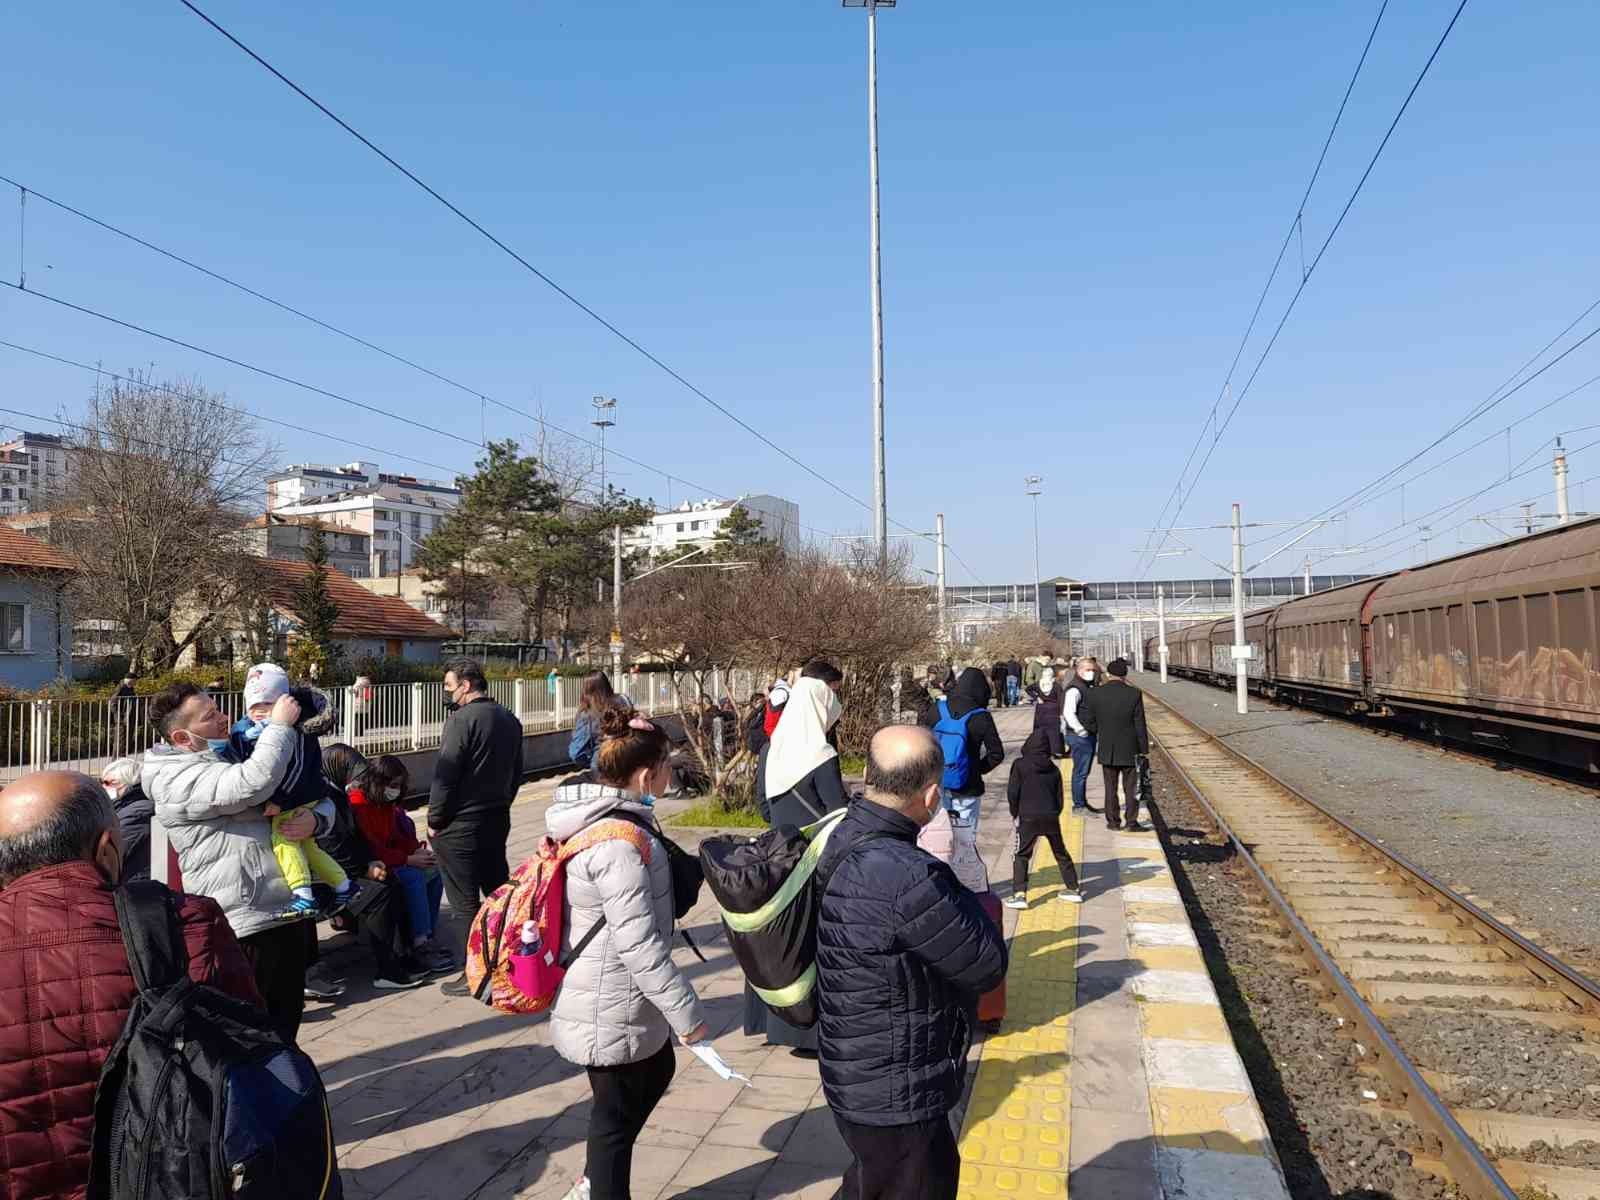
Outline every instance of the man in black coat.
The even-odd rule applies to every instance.
[[[478,662],[461,658],[448,665],[444,680],[447,716],[433,777],[427,815],[429,838],[441,870],[454,921],[454,943],[450,948],[463,962],[469,924],[481,901],[509,879],[506,847],[510,825],[510,807],[521,780],[523,731],[519,719],[487,695],[487,681]],[[464,975],[441,986],[446,995],[463,996],[469,992]]]
[[[817,873],[823,884],[817,933],[820,1067],[824,1094],[854,1159],[845,1174],[842,1194],[854,1200],[955,1200],[960,1165],[947,1114],[961,1096],[977,999],[1003,980],[1008,960],[1003,938],[971,892],[962,887],[949,867],[916,847],[917,834],[942,805],[943,754],[928,731],[912,726],[889,726],[876,733],[868,750],[865,796],[854,801],[834,831]]]
[[[1096,738],[1098,756],[1104,779],[1106,824],[1112,829],[1125,828],[1138,832],[1138,790],[1136,769],[1140,756],[1148,755],[1149,743],[1142,692],[1127,682],[1128,662],[1118,657],[1108,665],[1109,678],[1104,685],[1091,691],[1078,714],[1085,728]],[[1118,819],[1117,788],[1120,779],[1122,790],[1122,820]]]
[[[1002,707],[1006,706],[1008,664],[1002,660],[993,663],[989,672],[989,677],[992,698],[996,707]]]

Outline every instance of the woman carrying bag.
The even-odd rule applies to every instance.
[[[771,740],[759,758],[756,774],[756,797],[761,814],[770,826],[788,825],[804,827],[849,804],[837,752],[827,738],[843,711],[835,692],[820,678],[800,678],[793,686]],[[799,1056],[815,1056],[817,1047],[817,1030],[796,1028],[770,1012],[747,982],[745,986],[745,1034],[765,1034],[769,1045],[792,1047]]]

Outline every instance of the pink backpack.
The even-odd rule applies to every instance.
[[[531,857],[519,865],[509,880],[484,901],[473,921],[467,945],[465,971],[473,996],[501,1012],[516,1014],[537,1014],[554,1003],[567,970],[606,925],[603,916],[564,957],[559,951],[564,937],[566,864],[575,855],[605,841],[624,840],[634,846],[647,866],[650,861],[650,839],[639,826],[622,819],[600,820],[561,844],[545,836]],[[524,941],[524,930],[532,939]]]

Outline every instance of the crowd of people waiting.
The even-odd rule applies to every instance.
[[[318,949],[317,918],[341,920],[371,951],[378,989],[413,988],[463,967],[465,920],[448,937],[439,920],[442,897],[463,918],[506,880],[510,807],[521,778],[522,726],[491,698],[479,664],[458,659],[445,671],[446,721],[422,827],[405,810],[410,780],[398,758],[367,759],[347,744],[319,747],[319,693],[295,687],[270,663],[252,670],[245,687],[246,716],[232,726],[206,690],[180,683],[151,704],[157,743],[141,758],[111,762],[97,780],[68,772],[37,772],[0,790],[0,1158],[6,1165],[8,1200],[77,1200],[88,1178],[95,1083],[137,991],[118,922],[117,887],[152,874],[150,820],[158,819],[175,851],[182,888],[173,901],[193,979],[262,1009],[287,1043],[296,1039]],[[1004,704],[1027,676],[1022,664],[1007,664],[1004,694],[975,666],[950,673],[941,688],[901,682],[919,724],[885,726],[870,739],[862,793],[847,788],[835,743],[843,673],[818,660],[769,687],[743,734],[756,759],[756,801],[769,824],[805,826],[846,808],[823,859],[816,960],[820,1018],[811,1030],[786,1025],[749,992],[744,1028],[820,1061],[824,1094],[852,1156],[841,1194],[850,1198],[955,1197],[959,1166],[948,1114],[961,1095],[973,1024],[1003,1014],[1007,947],[976,837],[985,779],[1007,756],[988,706]],[[634,1143],[674,1076],[673,1038],[688,1046],[709,1035],[693,984],[673,960],[674,882],[653,803],[671,783],[671,740],[596,674],[586,679],[570,756],[583,771],[559,784],[546,818],[549,836],[567,844],[601,821],[626,820],[637,836],[600,839],[568,859],[564,952],[579,946],[550,1015],[555,1050],[587,1071],[592,1093],[585,1171],[568,1200],[627,1198]],[[1104,765],[1109,823],[1121,781],[1128,827],[1138,811],[1126,772],[1148,746],[1138,689],[1100,686],[1092,659],[1029,680],[1035,725],[1013,763],[1006,791],[1014,826],[1013,906],[1025,907],[1027,870],[1036,840],[1052,845],[1068,902],[1082,898],[1059,828],[1065,793],[1059,761],[1072,749],[1074,808],[1081,798],[1080,743]],[[465,974],[441,985],[446,995],[468,995]],[[1126,663],[1109,664],[1112,686],[1125,680]]]

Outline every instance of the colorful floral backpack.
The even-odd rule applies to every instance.
[[[623,818],[598,821],[562,843],[545,836],[533,855],[517,868],[509,880],[484,901],[473,920],[466,951],[465,972],[473,997],[503,1013],[536,1014],[552,1006],[568,968],[607,924],[603,916],[566,955],[562,955],[566,864],[575,855],[605,841],[622,840],[634,845],[647,867],[651,858],[650,836],[639,826]]]

